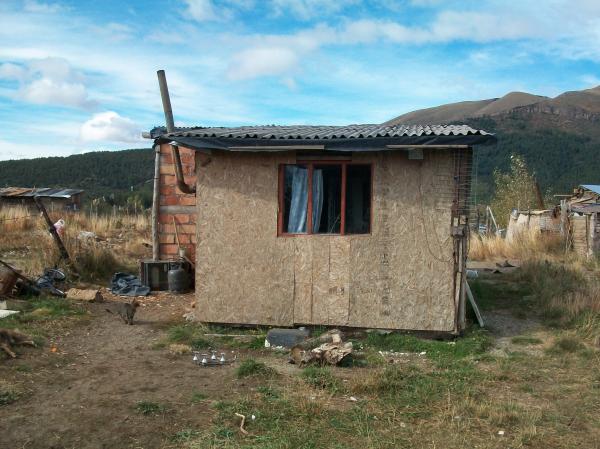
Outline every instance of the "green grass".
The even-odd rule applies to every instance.
[[[211,348],[222,347],[257,349],[264,347],[264,334],[252,336],[261,330],[260,329],[250,328],[243,328],[241,333],[239,329],[235,329],[235,333],[240,333],[240,335],[247,335],[251,338],[247,340],[239,340],[229,336],[217,337],[208,337],[204,334],[225,334],[228,332],[233,332],[231,328],[212,326],[208,327],[204,325],[200,325],[191,323],[174,325],[168,329],[166,340],[163,344],[163,347],[170,343],[177,343],[190,345],[195,350],[206,350]],[[155,345],[156,349],[160,349],[160,345]]]
[[[527,336],[516,336],[511,339],[511,343],[515,344],[516,345],[538,345],[544,343],[541,339],[533,337]]]
[[[23,304],[20,308],[21,313],[12,315],[2,320],[2,327],[11,328],[19,327],[19,325],[41,321],[45,321],[73,316],[80,316],[85,314],[85,310],[77,304],[73,303],[67,299],[38,297],[30,299],[27,303]]]
[[[15,371],[25,373],[29,373],[33,371],[33,369],[30,365],[26,364],[19,364],[21,365],[17,365],[14,367]]]
[[[225,346],[234,349],[256,349],[254,350],[264,349],[264,343],[266,334],[262,334],[257,336],[249,335],[243,338],[227,336],[218,337],[217,341],[219,342],[221,346]]]
[[[192,403],[198,403],[206,400],[208,397],[207,395],[201,392],[198,392],[196,391],[192,393],[191,400]]]
[[[6,390],[4,391],[0,391],[0,406],[2,406],[10,404],[14,402],[18,399],[19,395],[17,392],[13,391]]]
[[[275,400],[281,398],[281,393],[276,389],[270,386],[259,386],[257,389],[258,392],[261,393],[263,399],[269,401]]]
[[[79,304],[75,304],[68,300],[60,298],[32,297],[26,302],[13,307],[21,312],[2,319],[1,327],[8,329],[14,329],[31,336],[37,348],[43,347],[46,343],[46,338],[51,330],[52,321],[75,319],[81,319],[86,315],[86,311]],[[3,359],[3,351],[0,358]]]
[[[577,327],[578,321],[590,311],[598,306],[598,291],[593,289],[593,283],[586,278],[581,270],[572,265],[545,260],[531,260],[522,264],[521,269],[514,273],[516,280],[530,286],[532,298],[539,312],[547,325],[566,328]]]
[[[563,336],[555,341],[550,351],[561,353],[573,353],[584,350],[585,346],[578,338],[574,337],[567,336]]]
[[[407,352],[418,353],[425,352],[427,357],[431,359],[441,361],[444,359],[459,359],[471,356],[476,356],[484,354],[491,344],[491,338],[485,330],[476,330],[465,333],[465,336],[452,341],[441,341],[419,338],[415,336],[397,333],[382,334],[375,332],[369,333],[364,342],[364,346],[377,350],[400,352]]]
[[[339,379],[332,374],[331,369],[327,367],[310,366],[303,369],[302,376],[306,383],[313,387],[326,390],[332,393],[337,393],[343,391],[343,386]]]
[[[169,328],[167,334],[167,343],[173,343],[186,344],[190,346],[195,350],[204,350],[215,347],[215,342],[211,339],[204,336],[206,328],[202,326],[194,324],[179,324],[181,325],[176,325]]]
[[[238,378],[242,378],[254,376],[267,377],[272,377],[277,374],[274,369],[269,367],[265,364],[263,362],[259,362],[251,358],[249,358],[242,361],[236,370],[236,375]]]
[[[23,391],[13,384],[8,382],[4,380],[0,380],[0,406],[4,406],[15,402],[18,398],[22,396]]]
[[[177,443],[179,443],[188,442],[197,437],[200,435],[200,432],[192,429],[185,429],[176,433],[171,437],[171,441]]]
[[[166,410],[166,406],[155,402],[145,401],[141,401],[136,404],[136,410],[141,414],[145,416],[156,415],[163,414]]]
[[[401,404],[406,414],[415,417],[428,413],[428,406],[437,401],[442,400],[447,394],[468,396],[476,393],[475,384],[483,378],[483,374],[478,370],[474,364],[466,361],[455,361],[442,368],[431,370],[426,370],[415,365],[392,365],[385,368],[353,383],[350,388],[352,392],[359,395],[372,395],[385,402]]]
[[[523,309],[528,310],[532,305],[528,298],[532,291],[526,282],[514,282],[511,278],[504,277],[500,279],[495,278],[491,280],[483,278],[473,279],[469,279],[469,284],[478,306],[482,310],[491,310],[500,306],[515,309]]]

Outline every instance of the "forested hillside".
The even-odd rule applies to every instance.
[[[596,134],[581,130],[564,131],[550,125],[535,123],[529,117],[515,116],[505,116],[465,120],[470,126],[496,133],[498,140],[498,145],[478,147],[476,152],[478,191],[478,202],[487,202],[492,194],[493,183],[492,178],[494,169],[508,171],[510,155],[514,153],[522,155],[529,168],[533,170],[543,192],[553,194],[570,193],[572,189],[580,184],[600,184],[600,139]]]
[[[154,154],[151,149],[130,149],[132,150],[92,152],[64,157],[54,157],[18,160],[0,161],[0,187],[14,186],[25,187],[53,187],[80,188],[85,190],[84,201],[89,202],[92,198],[105,197],[109,203],[122,204],[131,196],[136,195],[142,199],[144,206],[148,207],[151,203]]]

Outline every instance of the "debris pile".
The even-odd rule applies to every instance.
[[[343,359],[352,353],[353,349],[352,342],[342,342],[342,334],[339,330],[335,329],[327,332],[315,338],[307,340],[291,348],[290,355],[290,363],[294,363],[301,367],[310,364],[316,364],[325,365],[323,364],[335,365],[339,364]]]

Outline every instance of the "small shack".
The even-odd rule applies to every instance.
[[[81,209],[83,190],[77,189],[53,188],[32,188],[10,187],[0,188],[0,205],[5,206],[23,206],[37,210],[32,198],[38,196],[48,211],[78,211]]]
[[[495,142],[492,134],[461,125],[427,126],[352,125],[348,126],[260,126],[229,128],[180,128],[168,134],[163,127],[151,131],[160,166],[158,229],[161,245],[172,245],[174,230],[195,231],[196,261],[196,319],[204,322],[288,326],[304,324],[451,332],[461,332],[465,322],[465,278],[473,145]]]
[[[600,253],[600,221],[598,215],[600,211],[600,185],[589,185],[585,184],[578,187],[567,201],[567,207],[570,226],[570,236],[573,250],[578,254],[585,257],[591,257]]]
[[[516,238],[521,234],[530,232],[542,234],[560,234],[561,227],[560,220],[560,208],[553,209],[533,210],[519,210],[515,209],[511,212],[506,232],[506,237],[507,241],[511,241]]]

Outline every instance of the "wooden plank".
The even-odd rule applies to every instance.
[[[476,315],[478,322],[479,326],[483,328],[484,326],[484,322],[480,311],[476,303],[476,302],[469,285],[467,281],[465,281],[465,287],[468,299]]]
[[[294,323],[301,324],[313,324],[313,318],[312,309],[313,311],[312,282],[313,269],[312,262],[312,245],[309,238],[293,238],[295,254],[294,255]]]
[[[289,161],[290,155],[283,155],[279,158],[255,153],[231,154],[225,153],[213,157],[213,161],[203,169],[203,175],[198,177],[197,210],[197,235],[196,290],[196,319],[209,322],[289,326],[293,324],[294,304],[294,254],[293,239],[277,237],[278,182],[278,165]]]
[[[328,236],[307,237],[312,247],[312,313],[311,322],[314,324],[330,324],[329,309],[328,303],[329,297],[329,273],[330,269],[329,238]]]
[[[340,326],[346,326],[348,323],[350,290],[350,240],[344,237],[337,236],[329,238],[330,252],[329,287],[327,299],[328,319],[328,324]]]

